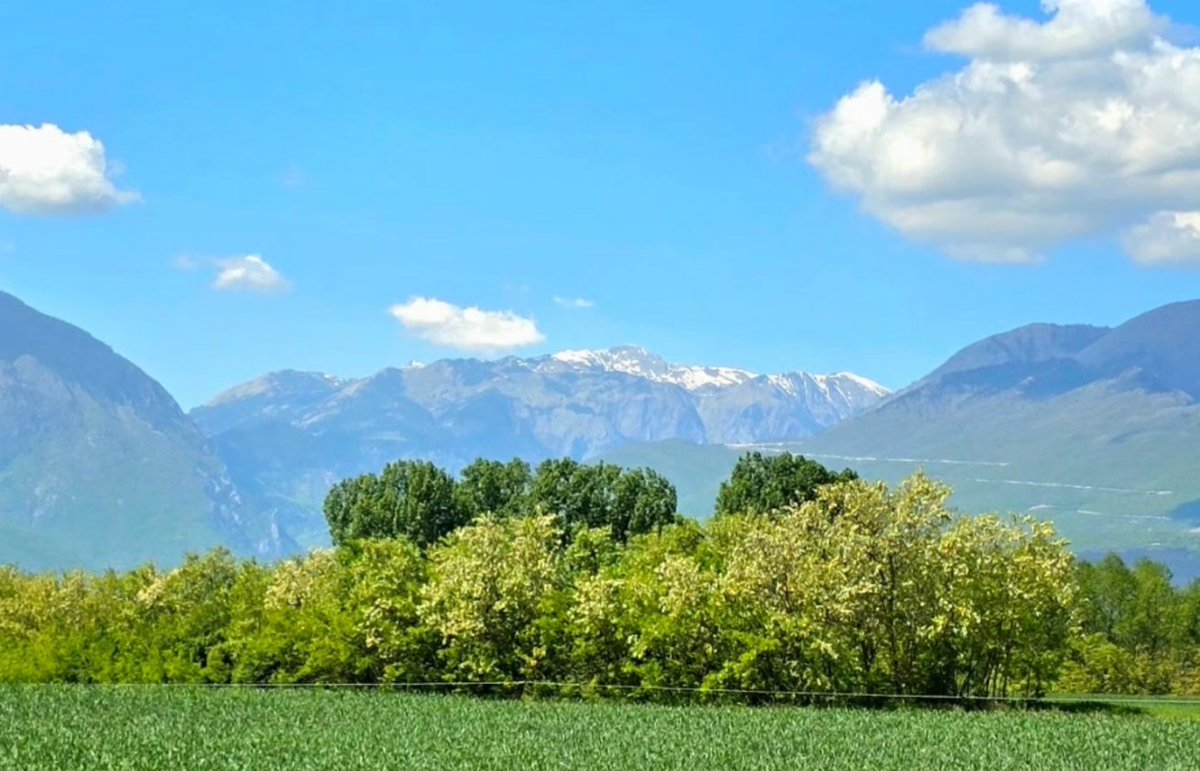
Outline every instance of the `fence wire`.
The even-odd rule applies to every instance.
[[[741,688],[688,686],[613,684],[543,680],[506,680],[502,681],[442,681],[355,683],[351,682],[307,683],[145,683],[73,684],[77,687],[151,689],[168,688],[206,690],[312,690],[409,691],[446,691],[490,688],[527,691],[538,688],[553,688],[580,694],[596,693],[605,691],[624,692],[690,694],[700,696],[736,696],[800,700],[924,702],[974,704],[1016,704],[1026,706],[1046,706],[1099,704],[1110,705],[1159,705],[1200,706],[1200,697],[1136,696],[1093,694],[1072,694],[1037,697],[894,693]],[[31,684],[25,687],[53,687],[60,684]]]

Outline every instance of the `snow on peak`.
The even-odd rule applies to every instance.
[[[889,395],[892,393],[890,389],[870,379],[848,372],[841,372],[826,377],[847,381],[855,384],[859,386],[863,389],[881,398]]]
[[[341,388],[347,381],[329,374],[314,372],[303,372],[292,370],[276,371],[229,389],[217,395],[204,406],[213,407],[257,397],[279,397],[297,393],[331,391]]]
[[[582,367],[637,374],[653,373],[665,370],[669,366],[660,357],[642,348],[633,346],[621,346],[603,350],[569,350],[554,354],[551,358],[559,362]]]
[[[547,360],[554,366],[580,370],[594,370],[623,373],[656,382],[672,384],[694,392],[713,391],[737,386],[753,381],[761,381],[792,398],[812,399],[837,404],[849,411],[865,408],[889,394],[889,389],[864,377],[845,372],[828,375],[816,375],[800,372],[761,377],[749,371],[733,368],[677,365],[668,363],[660,357],[640,347],[624,346],[603,350],[568,350],[553,355]]]
[[[753,373],[733,368],[687,366],[670,364],[657,355],[639,347],[631,346],[623,346],[604,350],[571,350],[555,354],[550,358],[555,362],[579,369],[593,369],[627,374],[658,382],[677,385],[692,391],[713,387],[726,387],[740,384],[757,377]]]
[[[767,376],[767,383],[790,397],[808,399],[815,397],[826,402],[843,406],[852,412],[867,407],[890,394],[889,389],[866,378],[845,372],[828,375],[817,375],[801,372]]]
[[[575,364],[589,366],[598,361],[596,353],[589,350],[567,350],[555,354],[551,357],[553,360],[569,364]]]
[[[688,390],[697,390],[710,387],[721,388],[739,385],[757,377],[754,373],[738,369],[718,367],[703,367],[673,366],[672,371],[675,377],[675,382]]]

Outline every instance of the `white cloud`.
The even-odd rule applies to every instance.
[[[65,215],[103,212],[139,200],[138,193],[118,190],[111,179],[115,172],[107,162],[103,144],[87,132],[67,133],[54,124],[44,124],[40,127],[16,125],[0,125],[0,207],[17,214],[48,215]]]
[[[268,293],[285,291],[290,288],[290,284],[282,274],[258,255],[230,258],[216,260],[218,272],[212,287],[219,291],[238,291]]]
[[[1119,47],[1138,44],[1169,27],[1166,20],[1154,14],[1143,0],[1043,0],[1042,8],[1054,17],[1044,23],[1006,15],[993,3],[979,3],[969,8],[956,20],[945,23],[929,31],[925,37],[925,45],[932,50],[997,61],[1024,61],[1104,55]]]
[[[474,307],[463,308],[437,299],[414,297],[406,303],[392,306],[390,312],[405,328],[418,337],[434,344],[462,350],[493,353],[544,343],[545,338],[532,319],[524,318],[510,311],[487,311]]]
[[[561,307],[571,309],[589,309],[595,307],[595,302],[591,300],[583,298],[569,298],[558,296],[553,298],[555,304]]]
[[[1153,216],[1149,221],[1130,230],[1123,239],[1125,250],[1138,263],[1153,266],[1200,266],[1200,212],[1162,212]]]
[[[1005,15],[993,5],[980,4],[926,34],[928,48],[969,57],[963,69],[920,85],[909,96],[896,97],[878,80],[862,84],[816,122],[808,160],[839,190],[859,197],[865,210],[908,237],[965,260],[1008,262],[1034,261],[1056,245],[1075,238],[1118,234],[1133,258],[1156,265],[1165,261],[1147,244],[1163,233],[1164,213],[1200,211],[1200,48],[1179,47],[1162,36],[1170,24],[1140,0],[1047,0],[1042,4],[1051,18],[1042,22]]]

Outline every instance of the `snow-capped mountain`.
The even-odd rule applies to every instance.
[[[880,402],[890,391],[876,382],[850,373],[824,375],[801,372],[762,375],[735,368],[673,364],[641,347],[625,346],[602,350],[581,350],[528,359],[510,357],[494,361],[444,360],[425,365],[412,363],[402,369],[389,368],[367,378],[355,379],[287,370],[266,375],[223,392],[191,415],[211,437],[272,423],[285,424],[319,435],[378,435],[388,425],[387,435],[412,440],[414,450],[430,451],[435,437],[457,436],[470,444],[529,451],[518,437],[528,436],[545,455],[564,454],[585,458],[631,440],[682,439],[697,443],[776,441],[809,437]],[[468,430],[463,411],[474,414],[475,428]],[[516,422],[496,423],[505,414]]]
[[[755,374],[739,369],[715,367],[688,366],[669,364],[659,356],[639,347],[623,346],[604,350],[582,350],[566,351],[555,354],[539,365],[539,369],[552,372],[557,368],[618,372],[653,381],[675,385],[690,391],[739,385],[755,378]]]
[[[190,414],[220,450],[238,483],[285,508],[304,500],[316,512],[328,486],[339,478],[372,470],[399,458],[424,458],[455,470],[478,457],[540,459],[565,456],[587,459],[632,443],[678,440],[694,444],[773,442],[810,437],[879,402],[888,390],[858,375],[756,374],[734,368],[674,365],[643,349],[629,346],[597,351],[573,351],[529,359],[510,357],[493,361],[462,359],[387,369],[364,379],[343,379],[323,374],[286,371],[269,374],[224,392]]]
[[[787,374],[766,376],[767,383],[790,397],[803,400],[816,411],[823,402],[827,403],[832,422],[836,422],[873,406],[891,393],[889,389],[869,379],[847,372],[824,375],[797,372]]]
[[[736,368],[671,364],[657,355],[637,346],[621,346],[603,350],[572,350],[560,352],[540,361],[537,368],[545,372],[566,369],[618,372],[657,382],[668,383],[693,391],[739,386],[763,377],[755,373]],[[824,398],[846,405],[851,410],[861,409],[888,395],[889,389],[864,377],[845,372],[828,375],[817,375],[801,372],[766,376],[770,384],[791,397]]]
[[[800,372],[762,376],[742,369],[672,364],[641,347],[624,346],[603,350],[565,351],[532,363],[539,372],[622,373],[653,382],[673,385],[688,391],[705,426],[706,440],[711,443],[745,443],[780,440],[767,437],[807,437],[818,433],[876,404],[891,393],[886,387],[850,372],[825,375]]]

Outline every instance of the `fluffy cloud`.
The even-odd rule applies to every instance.
[[[1123,239],[1124,248],[1134,260],[1144,265],[1172,265],[1200,267],[1200,212],[1157,213],[1149,221],[1130,230]]]
[[[462,308],[440,300],[417,297],[406,303],[392,306],[390,312],[404,327],[419,338],[438,345],[474,352],[495,353],[538,344],[546,340],[533,321],[508,311],[487,311],[474,307]]]
[[[212,287],[219,291],[236,291],[266,293],[286,291],[291,286],[282,274],[257,254],[243,257],[221,259],[216,261],[218,272]],[[181,270],[189,268],[181,266]]]
[[[595,307],[595,302],[591,300],[583,298],[569,298],[558,296],[553,297],[555,304],[561,307],[569,309],[589,309]]]
[[[15,125],[0,125],[0,207],[17,214],[62,215],[104,212],[121,205],[139,200],[138,193],[118,190],[114,184],[102,143],[87,132],[67,133],[55,125],[45,124],[39,127]]]
[[[963,69],[918,86],[910,96],[896,97],[879,81],[863,83],[816,122],[809,160],[836,188],[859,198],[866,211],[911,238],[966,260],[1009,262],[1034,261],[1056,245],[1075,238],[1117,234],[1132,258],[1147,264],[1196,263],[1195,231],[1188,224],[1200,208],[1200,48],[1179,47],[1163,37],[1170,25],[1140,0],[1046,0],[1042,5],[1051,18],[1041,22],[1005,15],[995,5],[979,4],[925,35],[930,50],[969,57]]]
[[[1004,15],[996,5],[982,2],[967,9],[959,19],[941,25],[927,33],[924,43],[932,50],[963,55],[968,57],[1006,61],[1022,61],[1103,56],[1122,46],[1138,44],[1168,28],[1166,21],[1152,12],[1143,0],[1043,0],[1043,10],[1055,16],[1045,23]]]

